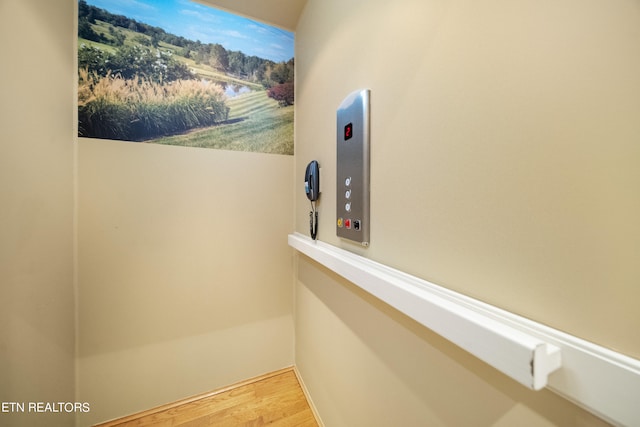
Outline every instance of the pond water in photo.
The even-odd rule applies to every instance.
[[[216,80],[203,79],[202,80],[203,83],[212,83],[218,85],[222,88],[225,93],[227,97],[231,98],[245,93],[251,92],[252,90],[250,87],[242,84],[235,84],[224,81]]]
[[[226,82],[219,82],[228,97],[234,97],[251,91],[251,89],[247,86],[239,84],[230,84]]]

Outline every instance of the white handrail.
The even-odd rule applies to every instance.
[[[442,336],[529,388],[537,390],[547,387],[610,422],[620,425],[632,425],[640,420],[640,407],[635,400],[640,394],[640,361],[636,360],[455,292],[321,241],[314,241],[299,233],[288,235],[289,245]]]

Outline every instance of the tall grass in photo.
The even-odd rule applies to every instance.
[[[107,74],[104,78],[84,69],[80,69],[78,80],[78,136],[110,139],[138,141],[179,133],[192,129],[214,125],[227,120],[229,111],[225,101],[226,97],[223,90],[219,85],[203,80],[177,80],[165,83],[152,81],[142,76],[136,76],[132,79],[125,79],[118,75]]]
[[[229,98],[227,103],[230,108],[228,121],[224,125],[198,129],[178,135],[159,138],[148,142],[162,144],[241,151],[247,151],[288,155],[294,155],[294,106],[282,107],[263,90],[251,92]]]

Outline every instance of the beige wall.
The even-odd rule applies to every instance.
[[[74,18],[73,2],[46,2],[31,0],[2,0],[0,4],[0,38],[3,42],[3,57],[0,71],[0,402],[74,402],[74,350],[73,229],[73,175],[74,171],[73,140],[73,51],[70,47],[73,37]],[[70,426],[74,416],[62,414],[16,414],[0,413],[0,426]]]
[[[640,278],[640,144],[640,55],[640,7],[636,1],[587,1],[502,3],[462,1],[353,1],[309,0],[297,27],[296,177],[302,177],[306,163],[315,157],[324,169],[320,210],[320,239],[634,357],[640,357],[638,298]],[[296,362],[327,425],[389,425],[385,417],[402,413],[408,425],[422,425],[420,420],[431,420],[431,425],[469,425],[467,417],[477,413],[480,425],[576,425],[597,421],[551,393],[527,393],[381,304],[367,297],[305,258],[299,256],[296,304]],[[366,87],[372,89],[371,247],[365,250],[335,238],[335,109],[349,92]],[[296,193],[296,231],[308,234],[308,203],[299,184]]]
[[[0,4],[0,31],[8,59],[0,68],[0,290],[0,401],[90,401],[92,411],[80,426],[173,400],[292,363],[291,256],[284,237],[291,229],[292,185],[296,184],[296,230],[307,233],[309,207],[299,185],[305,164],[314,157],[324,166],[320,238],[638,358],[640,352],[634,332],[640,324],[634,302],[638,300],[639,174],[640,59],[637,54],[640,10],[636,1],[495,4],[470,2],[351,0],[352,13],[338,0],[309,0],[297,30],[296,161],[289,157],[88,140],[78,142],[78,388],[74,397],[73,187],[74,161],[74,1],[3,0]],[[404,425],[493,425],[599,425],[599,421],[549,392],[531,393],[305,258],[298,256],[296,288],[296,362],[327,425],[389,425],[401,418]],[[347,92],[362,87],[372,88],[372,246],[366,251],[338,241],[333,234],[335,109]],[[71,425],[71,417],[57,414],[48,417],[0,414],[0,425]],[[271,190],[258,194],[255,187],[266,184]]]
[[[79,269],[79,397],[93,403],[91,414],[85,420],[99,421],[152,407],[293,364],[292,278],[291,253],[285,240],[292,227],[292,156],[285,156],[82,139],[79,143],[78,235]]]
[[[74,92],[75,0],[60,2],[34,1],[4,1],[0,3],[1,31],[8,51],[0,71],[2,90],[0,242],[0,281],[3,293],[0,302],[0,400],[5,401],[87,401],[92,412],[78,417],[78,425],[86,425],[205,391],[293,363],[292,278],[291,252],[285,240],[293,225],[293,157],[81,140],[75,153]],[[1,425],[73,425],[73,416],[2,415]],[[77,233],[77,360],[74,291],[74,233]],[[76,156],[78,227],[74,232],[74,176]],[[74,363],[79,374],[76,386]]]
[[[81,139],[78,154],[78,342],[78,397],[93,403],[91,413],[78,418],[81,425],[113,418],[206,391],[293,364],[292,273],[291,252],[285,241],[293,226],[293,157]],[[263,5],[243,3],[241,12],[267,18],[275,15]],[[288,25],[294,18],[284,14],[280,25]],[[213,5],[226,2],[210,0]]]
[[[63,2],[29,1],[4,1],[0,3],[1,33],[8,52],[2,67],[0,202],[0,401],[87,401],[92,412],[78,418],[81,426],[205,391],[293,363],[291,255],[284,236],[292,230],[292,156],[276,156],[84,140],[79,142],[77,192],[78,214],[78,387],[74,387],[75,317],[73,280],[74,204],[74,78],[75,0]],[[0,425],[73,425],[73,416],[59,415],[40,416],[1,414]]]

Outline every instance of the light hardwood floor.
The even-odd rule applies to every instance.
[[[96,427],[168,426],[196,427],[205,426],[248,426],[264,426],[262,425],[300,427],[304,426],[317,427],[317,422],[295,374],[294,367],[281,370],[223,388],[203,395],[197,396],[119,419],[100,424]]]

